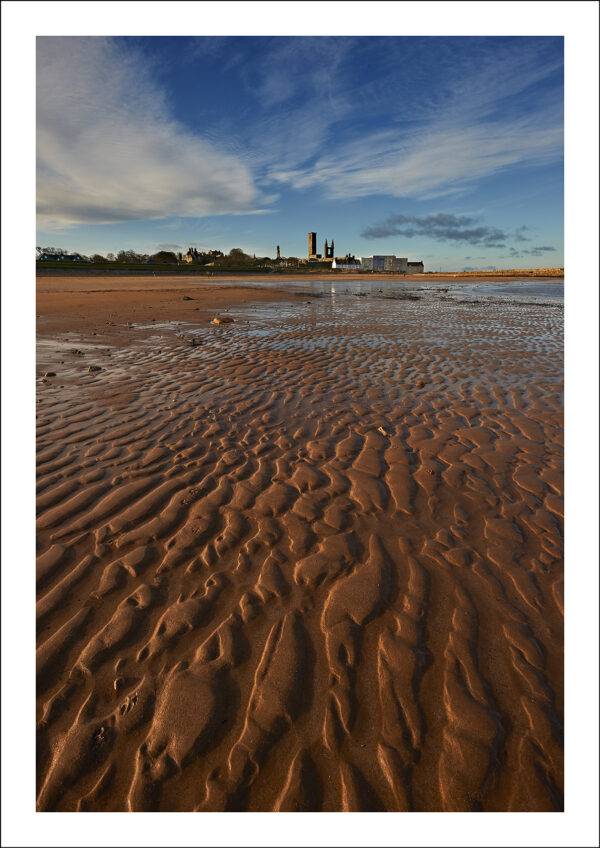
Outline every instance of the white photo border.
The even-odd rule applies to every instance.
[[[598,130],[598,3],[588,2],[3,2],[2,6],[2,488],[2,683],[2,846],[190,846],[194,845],[492,846],[590,846],[598,844]],[[566,812],[549,814],[521,813],[451,814],[437,813],[193,814],[177,813],[103,814],[35,813],[34,555],[35,321],[35,39],[37,35],[531,35],[564,35],[565,42],[566,491]]]

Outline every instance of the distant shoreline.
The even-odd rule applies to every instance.
[[[170,267],[147,269],[118,268],[86,269],[79,266],[71,267],[50,268],[36,267],[36,277],[43,277],[133,276],[146,277],[170,276],[199,278],[214,281],[244,280],[250,278],[264,278],[293,281],[297,277],[304,279],[329,277],[337,279],[391,281],[395,282],[404,281],[417,282],[421,280],[448,282],[477,279],[496,280],[500,281],[527,278],[533,278],[559,281],[564,279],[564,268],[526,269],[514,269],[503,271],[429,272],[414,274],[404,274],[357,272],[339,272],[326,270],[312,271],[299,270],[278,272],[268,271],[216,271],[210,272],[193,269],[175,269]]]

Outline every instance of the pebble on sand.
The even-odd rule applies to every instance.
[[[216,316],[212,319],[211,323],[217,325],[225,324],[234,323],[234,319],[229,316]]]
[[[101,370],[101,366],[95,365],[90,365],[88,369],[89,372],[97,372]]]

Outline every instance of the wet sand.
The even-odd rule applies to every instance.
[[[191,281],[38,278],[38,477],[37,562],[38,809],[68,811],[353,811],[546,811],[563,809],[562,304],[544,299],[452,294],[440,290],[305,293]],[[214,326],[215,314],[234,321]]]

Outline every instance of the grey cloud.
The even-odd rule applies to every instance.
[[[529,227],[524,225],[517,228],[513,236],[515,242],[526,242],[532,240],[523,234],[529,231]]]
[[[508,237],[507,233],[499,228],[486,226],[479,223],[477,218],[470,216],[439,213],[426,216],[391,215],[381,224],[365,228],[361,234],[364,238],[375,239],[393,236],[400,236],[405,238],[422,237],[430,238],[440,242],[452,242],[489,247],[504,248]]]
[[[509,247],[509,253],[503,258],[520,258],[526,256],[542,256],[548,253],[556,252],[556,248],[552,246],[535,246],[529,249],[517,249],[513,247]]]
[[[528,251],[524,251],[533,255],[541,255],[545,253],[551,252],[555,252],[557,248],[550,246],[537,246]]]

